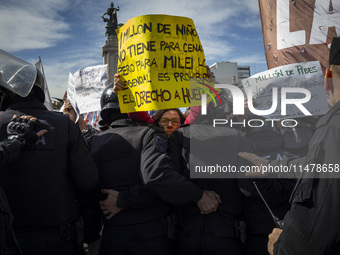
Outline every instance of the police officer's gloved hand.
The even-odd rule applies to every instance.
[[[33,128],[35,124],[36,118],[34,118],[30,116],[26,116],[19,118],[15,115],[7,126],[7,132],[8,138],[6,139],[12,142],[14,141],[14,140],[18,142],[21,146],[34,144],[38,138],[38,136],[33,130]]]

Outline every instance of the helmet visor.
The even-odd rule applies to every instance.
[[[34,65],[16,57],[1,50],[0,51],[0,86],[22,97],[26,97],[31,90],[35,81],[37,73],[37,69]]]

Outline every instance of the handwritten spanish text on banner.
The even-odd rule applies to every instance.
[[[118,54],[118,72],[124,82],[125,80],[128,89],[118,92],[121,112],[149,111],[150,110],[190,106],[189,94],[190,82],[190,78],[201,78],[206,76],[206,66],[204,52],[198,35],[192,20],[189,18],[164,15],[145,15],[131,19],[123,26],[117,29],[119,51]]]
[[[256,74],[247,79],[242,80],[245,91],[251,89],[253,93],[253,97],[256,104],[255,108],[262,111],[276,107],[276,110],[271,114],[264,117],[274,119],[280,119],[288,117],[295,118],[306,116],[294,105],[292,104],[287,105],[286,114],[285,116],[282,115],[281,100],[278,101],[277,105],[273,105],[273,96],[274,92],[273,88],[281,88],[286,87],[307,89],[311,94],[311,99],[303,105],[313,115],[319,115],[324,114],[328,111],[327,96],[324,87],[324,82],[323,75],[319,61],[311,61],[313,62],[308,62],[286,65],[271,69],[267,71]],[[304,97],[299,93],[291,93],[286,96],[292,99],[298,99]],[[280,90],[278,90],[277,94],[281,95]]]

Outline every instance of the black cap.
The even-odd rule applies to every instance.
[[[340,37],[334,37],[332,41],[331,47],[330,50],[329,61],[329,65],[340,65]]]

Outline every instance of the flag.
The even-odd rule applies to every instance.
[[[45,100],[44,104],[48,110],[53,111],[53,108],[51,98],[49,92],[45,75],[44,70],[40,56],[38,62],[35,63],[36,68],[42,73],[44,80],[44,88]]]
[[[89,122],[89,112],[85,114],[84,120],[88,125]]]
[[[312,61],[319,61],[323,70],[328,67],[329,51],[329,46],[333,37],[340,36],[340,0],[335,0],[259,0],[259,5],[264,43],[268,69],[288,64]]]

